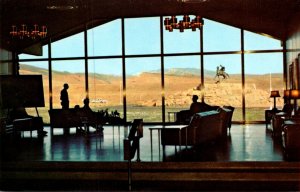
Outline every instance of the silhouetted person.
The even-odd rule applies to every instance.
[[[83,108],[86,109],[91,110],[91,109],[89,105],[89,99],[87,98],[85,98],[83,102],[84,104]]]
[[[193,95],[192,100],[193,102],[190,107],[190,111],[192,114],[197,113],[200,111],[200,103],[196,100],[198,100],[198,96],[197,95]]]
[[[67,83],[65,83],[64,86],[65,87],[61,90],[60,97],[62,109],[69,109],[69,99],[67,90],[69,87]]]
[[[87,98],[85,98],[83,102],[84,104],[83,108],[81,109],[84,109],[84,115],[87,119],[89,123],[88,125],[91,125],[96,128],[97,131],[99,131],[103,130],[103,128],[100,122],[104,121],[103,120],[98,118],[97,116],[97,112],[92,111],[92,110],[89,105],[89,99]]]

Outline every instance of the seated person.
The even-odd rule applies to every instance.
[[[97,116],[97,112],[92,111],[92,110],[89,105],[89,100],[87,97],[86,100],[85,98],[83,102],[84,104],[83,108],[82,106],[83,111],[82,118],[86,118],[86,119],[89,123],[89,125],[94,125],[94,126],[97,130],[100,129],[98,130],[103,130],[103,127],[101,125],[103,120],[99,119]]]
[[[193,101],[190,107],[190,111],[191,115],[195,114],[196,113],[212,110],[216,110],[220,107],[216,106],[211,106],[207,104],[204,102],[198,102],[197,99],[198,101],[198,97],[197,95],[193,95],[192,100]]]
[[[204,102],[198,102],[198,97],[197,95],[193,95],[192,100],[193,101],[191,105],[189,110],[183,110],[179,111],[176,115],[176,123],[179,124],[189,124],[191,117],[196,113],[213,110],[216,110],[220,107],[216,106],[211,106],[207,104]]]
[[[10,118],[11,123],[16,119],[31,118],[32,120],[32,124],[33,130],[37,130],[39,136],[46,136],[47,132],[43,130],[43,121],[41,117],[36,117],[29,115],[28,114],[25,109],[26,108],[20,107],[18,108],[13,108],[9,115],[9,120]]]
[[[197,99],[198,101],[198,96],[197,95],[193,95],[192,100],[193,101],[190,107],[190,110],[191,114],[194,114],[200,111],[201,107],[201,103],[198,102]]]

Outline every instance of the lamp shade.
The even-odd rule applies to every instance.
[[[270,97],[280,97],[279,91],[277,90],[273,90],[275,91],[271,91]]]
[[[300,97],[300,90],[291,90],[290,93],[290,98],[295,99],[299,99]]]

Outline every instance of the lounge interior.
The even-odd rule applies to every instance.
[[[24,3],[14,0],[1,0],[0,43],[1,56],[0,60],[0,84],[1,152],[0,191],[11,191],[149,191],[300,191],[300,185],[300,144],[298,138],[300,131],[299,103],[300,97],[300,21],[300,1],[264,0],[155,0],[151,1],[135,0],[113,0],[107,1],[85,0],[29,0]],[[134,105],[138,115],[131,116],[129,85],[126,93],[126,59],[149,57],[156,57],[167,66],[167,57],[178,56],[199,56],[201,76],[198,80],[200,92],[205,80],[204,57],[215,54],[224,55],[240,54],[240,82],[241,106],[237,107],[232,103],[212,103],[208,102],[194,113],[186,107],[192,103],[192,93],[197,93],[198,87],[187,95],[187,106],[169,111],[168,88],[164,89],[164,78],[169,75],[165,72],[159,73],[161,89],[161,104],[155,103],[155,108],[159,107],[158,120],[147,119],[150,113],[143,116],[143,109]],[[83,86],[82,90],[85,99],[92,96],[90,83],[89,59],[119,59],[121,63],[121,76],[120,85],[125,93],[117,92],[117,102],[123,103],[116,113],[107,114],[95,109],[91,116],[86,113],[80,115],[71,102],[69,110],[61,109],[60,103],[54,100],[59,97],[59,89],[54,88],[57,75],[54,68],[56,61],[65,62],[69,60],[84,60]],[[160,25],[160,38],[163,34],[165,17],[188,14],[200,16],[205,19],[204,25],[200,27],[198,39],[201,43],[199,51],[188,53],[164,53],[164,51],[147,55],[127,54],[125,49],[126,19],[145,18],[156,17]],[[270,109],[260,108],[261,118],[249,120],[248,111],[247,88],[244,55],[253,54],[280,54],[282,68],[279,79],[280,95],[277,91],[267,90]],[[239,41],[240,50],[219,52],[215,51],[203,51],[202,30],[210,21],[216,22],[240,29],[241,37],[248,31],[280,42],[280,49],[270,49],[244,50],[244,40]],[[108,24],[113,21],[119,21],[121,34],[120,55],[88,56],[88,30]],[[59,41],[82,32],[85,39],[84,55],[61,58],[53,57],[55,50],[51,50],[55,42]],[[30,39],[19,39],[14,36],[12,25],[22,26],[23,23],[45,24],[46,30],[40,27],[39,31],[46,32],[42,38]],[[22,105],[35,117],[17,118],[10,121],[9,115],[13,107]],[[27,72],[22,63],[39,62],[48,64],[46,72]],[[201,93],[198,98],[201,104],[212,100]],[[108,107],[107,101],[100,99],[103,105]],[[216,81],[214,87],[223,85]],[[158,45],[163,48],[163,39]],[[70,84],[70,94],[74,85]],[[185,33],[192,28],[185,28]]]

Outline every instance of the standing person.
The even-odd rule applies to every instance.
[[[65,87],[61,90],[60,97],[62,109],[69,109],[69,99],[67,90],[69,87],[67,83],[66,83],[62,86]]]

